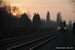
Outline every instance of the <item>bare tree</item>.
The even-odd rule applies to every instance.
[[[14,6],[10,9],[12,9],[13,13],[17,13],[17,16],[20,16],[21,14],[21,12],[18,7]]]
[[[72,12],[74,12],[75,14],[75,0],[70,0],[69,3],[73,4],[73,8]]]
[[[0,0],[0,3],[2,3],[2,0]]]

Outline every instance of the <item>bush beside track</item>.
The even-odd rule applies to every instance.
[[[46,32],[55,31],[55,29],[53,28],[39,28],[41,29],[35,28],[30,28],[28,29],[27,27],[27,29],[23,27],[11,27],[7,28],[7,29],[2,31],[1,33],[0,31],[0,40],[10,38],[22,36],[34,34],[42,33]]]

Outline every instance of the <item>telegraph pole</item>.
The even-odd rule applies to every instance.
[[[66,42],[65,35],[66,37],[65,33],[65,29],[64,31],[64,44],[65,50],[67,50],[66,43]],[[66,21],[62,22],[64,23],[64,27],[66,27]]]

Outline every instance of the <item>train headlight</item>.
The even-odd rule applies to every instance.
[[[60,29],[60,27],[57,28]]]
[[[63,28],[66,29],[66,27]]]

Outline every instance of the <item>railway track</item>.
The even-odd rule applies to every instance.
[[[54,34],[43,37],[37,39],[27,42],[14,46],[7,49],[8,50],[34,50],[32,49],[36,50],[34,49],[41,45],[57,37],[63,33],[54,33]]]
[[[31,38],[29,37],[33,38],[31,37],[42,35],[49,34],[50,32],[44,32],[46,33],[41,33],[29,35],[17,37],[6,39],[0,40],[0,45],[3,44],[12,42],[21,40]],[[54,33],[54,31],[50,31],[52,32],[50,33]]]
[[[10,40],[7,40],[8,42],[6,42],[1,44],[1,47],[0,50],[23,50],[21,47],[26,47],[24,50],[32,50],[35,46],[39,45],[41,43],[48,40],[48,39],[52,38],[53,39],[52,37],[56,36],[57,34],[60,34],[57,32],[57,33],[54,32],[53,34],[50,34],[50,33],[43,33],[43,34],[39,34],[38,36],[35,36],[36,34],[34,36],[32,36],[32,38],[29,36],[30,38],[29,39],[24,39],[24,36],[23,39],[20,38],[20,41],[17,40],[11,41]],[[31,46],[32,44],[35,44],[35,45]],[[42,35],[42,36],[39,36],[39,35]],[[11,42],[11,43],[8,43],[8,42]],[[27,46],[30,48],[27,48]],[[15,42],[15,41],[17,41]],[[26,46],[26,45],[28,45]],[[28,37],[28,36],[27,36]],[[38,37],[39,36],[39,37]],[[42,41],[41,41],[42,40]],[[30,44],[31,44],[31,45]]]
[[[49,39],[47,39],[47,40],[40,43],[30,48],[29,50],[35,50],[39,47],[51,40],[52,40],[62,34],[57,34],[59,35],[54,36]]]

